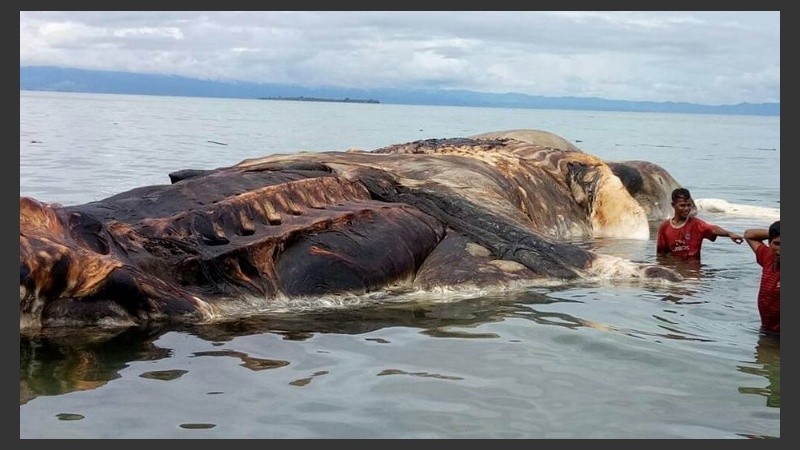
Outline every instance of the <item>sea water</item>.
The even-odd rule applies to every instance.
[[[504,291],[420,293],[380,299],[336,297],[304,304],[284,305],[261,314],[204,326],[154,326],[112,331],[67,332],[20,338],[20,438],[780,438],[780,342],[760,335],[756,300],[760,270],[749,247],[720,238],[704,244],[702,265],[689,271],[683,283],[662,285],[605,280]],[[665,167],[697,200],[702,218],[734,231],[766,226],[780,217],[780,118],[774,117],[454,107],[89,94],[20,91],[20,195],[67,206],[93,201],[139,186],[170,183],[167,173],[183,169],[211,169],[270,154],[376,148],[420,139],[462,137],[496,130],[537,129],[556,133],[587,152],[609,161],[646,160]],[[648,240],[599,239],[581,244],[598,252],[638,263],[656,263],[653,234]]]

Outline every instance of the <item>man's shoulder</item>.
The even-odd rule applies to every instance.
[[[693,226],[706,228],[709,227],[713,226],[711,223],[704,220],[698,217],[694,216],[688,219],[687,224],[692,224]]]
[[[771,257],[772,253],[768,245],[767,245],[762,242],[760,242],[755,246],[754,251],[758,257],[759,256],[766,258]]]

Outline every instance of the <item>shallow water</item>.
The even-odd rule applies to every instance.
[[[198,326],[158,325],[143,329],[66,331],[20,338],[20,438],[780,438],[780,345],[777,339],[760,336],[756,297],[760,272],[748,247],[720,238],[704,245],[701,266],[677,267],[687,278],[678,284],[609,280],[501,291],[374,296],[369,299],[332,298],[268,310],[258,315]],[[45,201],[76,205],[145,184],[168,183],[168,172],[188,168],[213,168],[272,153],[371,148],[426,138],[458,137],[501,129],[532,128],[556,132],[586,151],[609,160],[645,159],[664,166],[698,198],[718,207],[701,211],[702,218],[736,231],[769,224],[780,212],[780,120],[773,117],[686,115],[321,103],[20,92],[20,193]],[[656,263],[653,232],[649,240],[597,239],[580,245],[635,262]]]

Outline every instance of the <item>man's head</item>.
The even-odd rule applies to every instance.
[[[672,205],[675,213],[675,217],[679,219],[687,219],[691,214],[694,207],[694,203],[691,197],[689,190],[684,188],[678,188],[673,190],[671,195]]]
[[[677,188],[672,191],[671,196],[671,200],[673,204],[677,201],[681,199],[692,201],[691,195],[689,190],[685,188]]]
[[[780,221],[778,220],[771,224],[768,230],[768,238],[769,242],[772,242],[776,237],[780,238]]]
[[[779,259],[780,255],[780,221],[778,220],[771,224],[768,230],[768,241],[770,248],[773,252]]]

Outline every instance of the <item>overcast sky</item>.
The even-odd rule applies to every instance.
[[[36,12],[20,12],[20,65],[47,65],[64,67],[178,75],[204,79],[364,88],[418,88],[461,89],[494,93],[517,92],[531,95],[594,97],[622,100],[687,102],[705,104],[780,102],[780,13],[763,11],[645,12],[516,11],[366,12],[279,12],[176,12],[154,11],[116,12]]]

